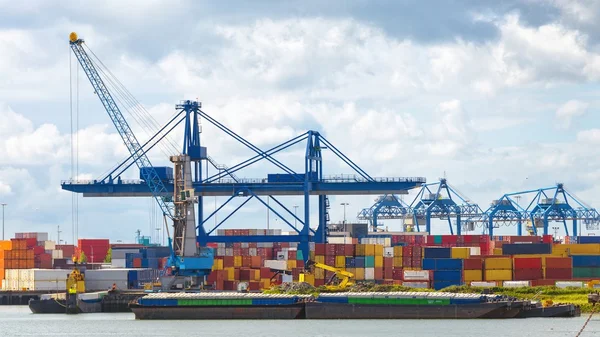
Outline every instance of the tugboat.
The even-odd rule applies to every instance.
[[[549,317],[553,318],[558,317],[579,317],[581,314],[581,309],[579,306],[572,304],[554,304],[551,300],[547,300],[542,303],[538,301],[534,301],[530,302],[530,305],[524,307],[522,311],[515,317],[520,318],[545,317]]]

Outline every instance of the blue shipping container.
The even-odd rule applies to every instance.
[[[427,258],[451,258],[451,248],[426,247],[425,249],[424,247],[424,257]]]
[[[590,255],[575,255],[571,257],[572,259],[573,267],[600,267],[600,256]]]
[[[600,236],[581,236],[577,238],[577,242],[580,244],[596,244],[600,243]]]
[[[463,261],[460,259],[436,259],[436,264],[435,269],[438,270],[462,270],[463,268]]]
[[[515,244],[503,244],[502,251],[503,255],[531,254],[552,254],[552,245],[545,243],[517,243]]]
[[[363,257],[355,257],[355,264],[356,268],[365,268],[365,258]]]
[[[355,268],[356,264],[355,263],[355,258],[351,257],[346,257],[346,267],[353,268]]]
[[[452,286],[460,286],[462,282],[458,281],[434,281],[433,283],[433,287],[435,290],[439,290]]]
[[[436,268],[436,259],[430,258],[424,258],[422,261],[422,269],[425,270],[435,270]]]
[[[434,270],[433,275],[433,280],[437,282],[438,281],[452,281],[458,283],[462,280],[462,271],[460,270]]]

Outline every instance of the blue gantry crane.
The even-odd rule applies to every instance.
[[[195,240],[202,247],[209,243],[254,242],[297,242],[304,257],[308,258],[309,242],[326,242],[328,213],[328,195],[402,194],[425,183],[425,177],[372,177],[345,155],[319,132],[310,130],[267,150],[262,150],[201,110],[201,102],[185,101],[175,107],[180,111],[164,126],[144,144],[139,144],[130,129],[122,126],[127,124],[107,89],[102,87],[102,79],[94,69],[92,60],[84,57],[83,42],[75,36],[70,39],[72,47],[101,100],[112,118],[118,122],[117,129],[124,139],[134,145],[128,146],[131,155],[108,174],[97,180],[87,181],[62,181],[62,189],[82,194],[86,197],[155,197],[161,204],[164,214],[170,214],[170,210],[180,207],[178,212],[173,212],[172,218],[179,219],[179,214],[188,214],[181,226],[185,231],[174,231],[174,242],[184,234],[183,247],[188,246],[191,218],[190,207],[197,203],[197,215]],[[235,213],[252,199],[256,200],[282,219],[285,224],[294,230],[295,235],[271,235],[235,236],[215,235],[215,231]],[[200,119],[212,125],[252,151],[255,155],[231,167],[219,165],[209,156],[206,147],[201,146],[199,124]],[[167,167],[153,168],[145,154],[185,120],[184,146],[181,154],[170,158],[176,167],[172,175]],[[273,156],[297,144],[304,145],[305,149],[302,163],[303,171],[296,172]],[[241,179],[236,176],[237,172],[259,162],[270,162],[280,172],[268,174],[266,178],[252,179]],[[325,176],[323,165],[323,153],[328,153],[342,162],[352,170],[352,174]],[[297,217],[276,196],[302,196],[304,200],[304,214]],[[208,229],[208,220],[237,198],[245,198],[243,202],[227,215],[214,228]],[[203,200],[206,196],[228,197],[226,201],[208,216],[204,217]],[[314,195],[318,200],[318,223],[315,229],[310,226],[310,199]],[[121,179],[121,175],[134,163],[140,167],[140,180]],[[208,169],[209,163],[218,170],[212,175]],[[293,218],[300,224],[299,228],[293,225]],[[281,212],[274,209],[274,205],[280,206]],[[170,207],[170,201],[176,207]]]
[[[380,224],[377,220],[382,219],[405,219],[408,217],[412,217],[412,210],[403,200],[396,195],[392,194],[390,195],[386,194],[377,198],[371,207],[362,209],[357,215],[357,219],[368,221],[373,232],[378,232]],[[407,229],[405,225],[405,231]]]
[[[169,236],[169,244],[171,248],[171,255],[169,262],[172,274],[168,287],[177,284],[185,284],[185,277],[201,277],[210,273],[213,263],[212,250],[196,247],[194,199],[191,175],[191,162],[196,160],[195,169],[199,170],[198,162],[202,156],[202,150],[198,139],[193,135],[197,130],[197,118],[192,112],[199,107],[197,103],[189,101],[176,107],[186,114],[179,121],[185,120],[186,124],[183,153],[170,158],[174,165],[174,170],[169,168],[155,168],[151,163],[146,152],[153,147],[140,144],[121,111],[114,97],[98,71],[96,62],[90,56],[84,47],[84,40],[78,38],[77,33],[70,33],[70,46],[73,52],[117,130],[130,154],[126,161],[113,170],[107,177],[107,181],[103,180],[98,183],[110,185],[115,184],[112,175],[117,169],[122,172],[135,163],[139,168],[140,176],[149,195],[155,198],[165,216],[173,220],[173,237]],[[171,190],[166,188],[167,179],[171,179],[170,184]],[[117,184],[124,184],[118,175]],[[180,113],[171,121],[176,120]]]
[[[549,222],[554,221],[563,223],[564,229],[567,236],[571,233],[574,237],[579,234],[578,225],[578,221],[582,221],[588,229],[596,228],[600,220],[600,215],[596,209],[587,205],[577,198],[571,193],[565,189],[563,183],[559,183],[555,186],[505,194],[499,199],[495,201],[487,212],[487,217],[488,229],[490,236],[493,234],[494,223],[498,221],[512,221],[516,222],[518,230],[518,235],[522,235],[522,225],[525,220],[530,224],[529,232],[534,235],[538,235],[538,228],[543,228],[543,235],[548,235],[549,229]],[[526,208],[522,208],[515,200],[516,197],[523,197],[525,196],[531,196],[531,200]],[[566,221],[572,221],[572,231],[570,232]]]
[[[412,211],[413,219],[418,231],[420,231],[420,222],[423,218],[425,222],[425,231],[431,234],[431,218],[447,219],[451,235],[454,234],[452,222],[452,217],[456,217],[456,234],[461,235],[462,222],[464,218],[473,219],[481,217],[483,212],[479,206],[464,197],[454,188],[449,185],[446,178],[442,178],[438,182],[430,183],[423,185],[413,201],[409,206]]]

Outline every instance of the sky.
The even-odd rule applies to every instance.
[[[5,237],[17,232],[47,232],[71,243],[76,237],[133,241],[137,230],[157,238],[161,220],[151,198],[78,198],[78,211],[73,213],[73,194],[61,189],[61,179],[96,179],[127,156],[127,150],[68,47],[68,33],[75,31],[161,126],[175,113],[175,104],[184,99],[200,99],[205,112],[263,150],[309,130],[318,131],[373,177],[425,177],[431,183],[444,176],[462,194],[485,209],[505,193],[552,186],[559,182],[584,202],[600,208],[600,161],[596,153],[600,140],[599,90],[600,68],[600,3],[591,0],[453,1],[226,1],[87,1],[0,1],[0,186],[0,202],[5,203]],[[201,140],[216,161],[230,167],[253,154],[204,120]],[[262,206],[252,201],[220,228],[265,228],[268,214]],[[350,222],[362,208],[370,207],[376,195],[331,197],[331,222],[343,220],[343,202]],[[169,165],[167,156],[179,148],[183,137],[175,131],[171,138],[177,149],[152,150],[148,155],[155,166]],[[268,162],[238,173],[238,177],[259,178],[282,172]],[[325,154],[324,175],[355,173],[330,154]],[[302,168],[302,146],[276,157],[292,167]],[[132,116],[125,115],[142,143],[153,134]],[[283,204],[302,213],[302,199],[282,196]],[[208,213],[224,198],[205,198],[205,208]],[[269,215],[270,227],[288,230],[274,214]],[[434,223],[433,234],[449,233],[446,224]],[[502,227],[496,232],[516,235],[515,227]],[[137,179],[140,174],[132,168],[122,178]],[[389,230],[399,230],[399,223],[390,221]],[[223,210],[231,210],[244,200],[237,200]],[[78,163],[73,171],[72,148]],[[311,211],[311,222],[316,224],[316,212]],[[403,199],[410,202],[416,191]],[[228,214],[218,213],[217,222]]]

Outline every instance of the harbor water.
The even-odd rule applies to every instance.
[[[380,320],[376,321],[360,320],[329,320],[319,321],[299,320],[277,321],[173,321],[135,321],[133,313],[111,314],[106,313],[73,315],[53,314],[32,314],[26,306],[0,306],[0,336],[7,337],[20,336],[84,336],[141,337],[178,335],[207,337],[214,336],[230,336],[277,337],[289,335],[290,331],[299,336],[321,336],[325,337],[350,336],[402,336],[487,337],[513,336],[526,337],[543,337],[576,336],[588,317],[586,314],[576,318],[540,318],[496,320]],[[581,337],[600,335],[600,313],[592,318]]]

